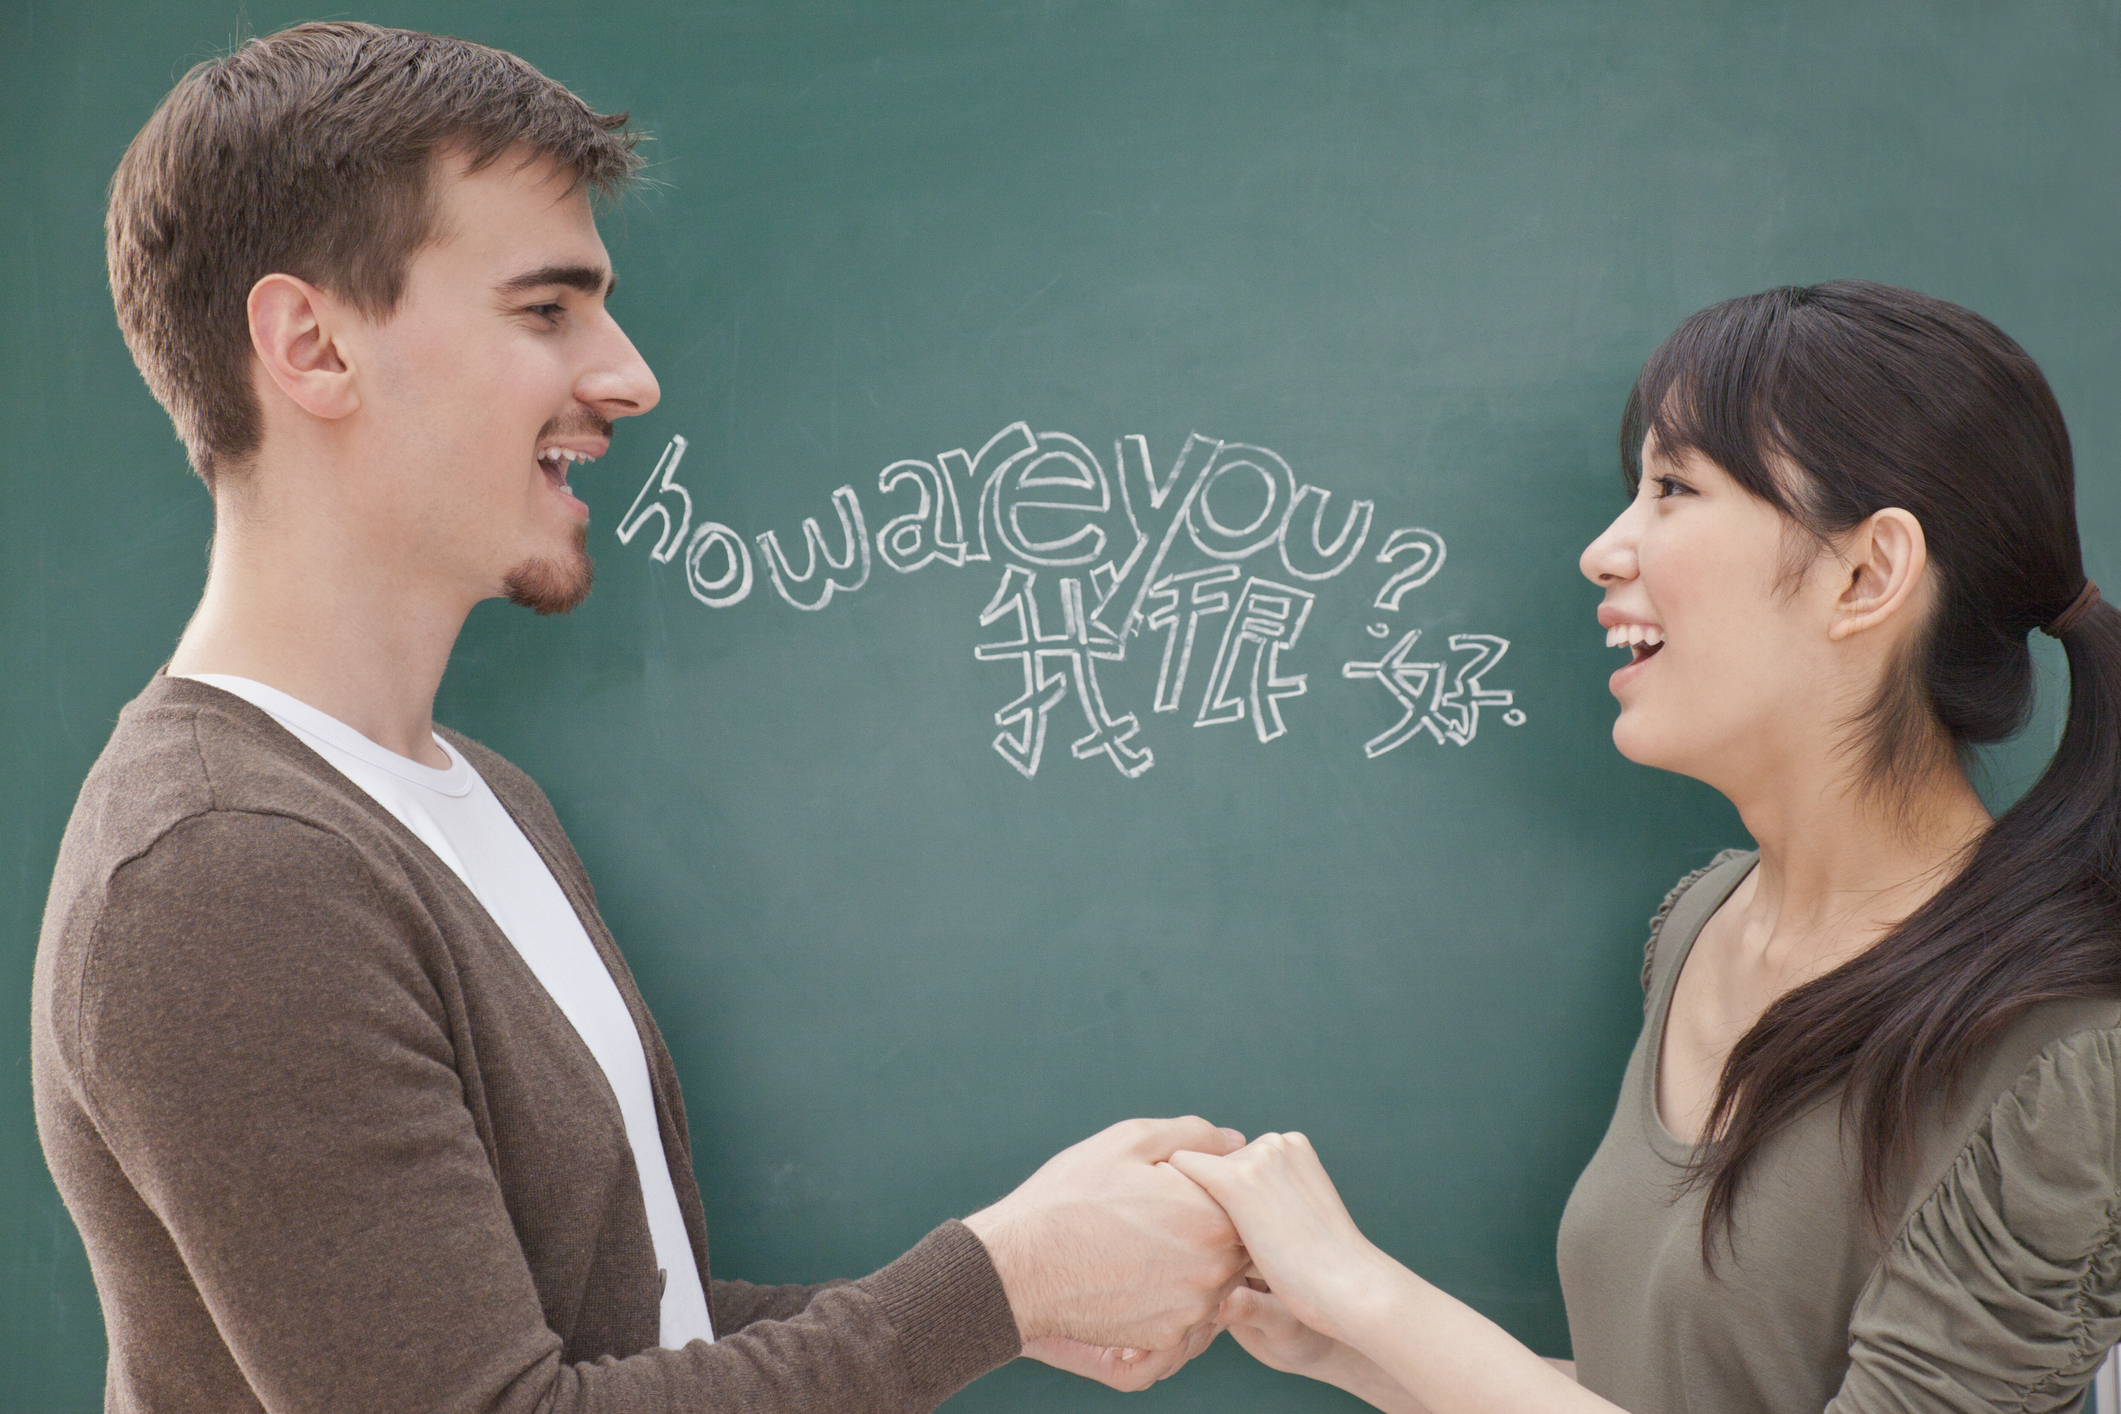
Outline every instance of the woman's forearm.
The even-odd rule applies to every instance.
[[[1319,1368],[1304,1372],[1312,1377],[1340,1388],[1388,1414],[1433,1414],[1432,1410],[1368,1356],[1353,1348],[1342,1345],[1342,1353]]]
[[[1380,1374],[1434,1414],[1611,1414],[1619,1408],[1580,1386],[1554,1363],[1532,1352],[1495,1323],[1379,1252],[1365,1277],[1334,1315],[1344,1341],[1374,1364]],[[1385,1408],[1393,1408],[1360,1389],[1351,1391]]]
[[[1263,1286],[1311,1336],[1340,1343],[1375,1365],[1378,1374],[1432,1414],[1606,1414],[1617,1410],[1479,1314],[1394,1261],[1360,1233],[1303,1134],[1264,1134],[1235,1154],[1224,1156],[1178,1151],[1168,1161],[1210,1193],[1233,1218]],[[1368,1372],[1339,1358],[1315,1361],[1318,1370],[1334,1367],[1354,1384],[1323,1376],[1386,1409],[1410,1408]],[[1305,1373],[1312,1373],[1315,1356],[1301,1362]]]

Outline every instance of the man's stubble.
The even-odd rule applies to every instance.
[[[510,570],[504,578],[503,586],[506,596],[511,602],[544,615],[569,613],[587,598],[592,585],[595,567],[586,549],[588,527],[584,524],[575,527],[573,552],[563,557],[528,559]]]

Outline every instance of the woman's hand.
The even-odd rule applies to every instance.
[[[1254,1277],[1227,1297],[1216,1318],[1251,1356],[1271,1368],[1335,1384],[1389,1414],[1429,1414],[1428,1409],[1366,1355],[1301,1323],[1276,1296]]]
[[[1227,1296],[1217,1316],[1217,1322],[1229,1331],[1240,1346],[1261,1363],[1277,1370],[1317,1378],[1349,1348],[1299,1321],[1263,1282],[1251,1279]]]
[[[1168,1162],[1204,1188],[1230,1215],[1257,1271],[1295,1321],[1325,1339],[1345,1343],[1346,1309],[1368,1287],[1380,1264],[1396,1268],[1359,1231],[1307,1139],[1301,1133],[1269,1134],[1224,1157],[1187,1151],[1174,1154]]]

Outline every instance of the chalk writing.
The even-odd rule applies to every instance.
[[[1225,587],[1235,582],[1243,572],[1236,566],[1218,566],[1163,577],[1152,590],[1150,598],[1162,601],[1145,619],[1148,630],[1164,630],[1166,637],[1153,706],[1158,713],[1178,711],[1201,622],[1205,616],[1226,613],[1231,603]],[[1179,630],[1182,599],[1184,626],[1182,639]]]
[[[821,610],[831,603],[835,592],[856,593],[867,583],[871,568],[871,550],[859,498],[852,486],[843,486],[832,492],[832,502],[840,523],[843,549],[837,557],[828,550],[817,517],[805,517],[801,527],[806,550],[805,569],[798,575],[781,549],[777,532],[769,530],[756,537],[773,588],[790,606],[807,611]],[[816,580],[821,586],[807,601],[795,592]]]
[[[1015,635],[974,647],[974,657],[989,662],[1014,661],[1021,675],[1022,691],[993,715],[1002,732],[993,741],[994,750],[1027,778],[1037,775],[1050,714],[1072,697],[1089,731],[1070,746],[1077,760],[1105,754],[1124,777],[1134,778],[1153,766],[1153,752],[1130,745],[1139,732],[1139,722],[1131,713],[1116,718],[1106,709],[1096,671],[1097,655],[1090,651],[1079,578],[1059,579],[1062,626],[1057,633],[1044,632],[1035,594],[1036,573],[1011,564],[1005,569],[1001,585],[978,619],[983,629],[1014,617]]]
[[[1488,689],[1480,678],[1502,660],[1509,642],[1488,634],[1454,634],[1447,640],[1451,650],[1475,655],[1447,679],[1443,662],[1411,662],[1409,657],[1422,634],[1419,629],[1408,631],[1380,661],[1346,661],[1341,669],[1344,679],[1377,681],[1404,709],[1401,717],[1391,728],[1364,743],[1364,753],[1373,759],[1398,748],[1424,730],[1439,744],[1469,745],[1476,737],[1481,707],[1509,707],[1515,699],[1511,690]]]
[[[1389,564],[1405,553],[1413,552],[1413,562],[1394,572],[1379,590],[1374,602],[1375,608],[1397,612],[1406,593],[1429,582],[1442,569],[1446,555],[1446,547],[1441,537],[1424,528],[1404,528],[1391,533],[1376,558],[1378,563]]]
[[[1243,720],[1248,707],[1259,741],[1266,743],[1286,733],[1278,703],[1307,692],[1306,674],[1280,675],[1280,654],[1296,645],[1316,597],[1310,592],[1255,578],[1248,581],[1229,617],[1195,724],[1199,726]],[[1233,698],[1229,689],[1245,661],[1249,661],[1248,693]]]
[[[1146,434],[1118,436],[1108,462],[1078,437],[1016,421],[980,444],[888,463],[875,478],[882,518],[873,532],[862,497],[851,483],[829,494],[830,517],[804,516],[800,557],[788,553],[777,528],[747,536],[716,520],[696,520],[693,494],[677,478],[689,443],[673,435],[616,529],[623,545],[654,523],[653,563],[681,562],[688,592],[712,609],[731,609],[753,594],[754,552],[774,595],[793,608],[815,613],[870,586],[873,559],[900,575],[984,565],[1000,577],[978,617],[974,659],[1009,670],[1007,696],[994,711],[992,749],[1028,780],[1043,768],[1049,729],[1059,721],[1074,760],[1104,759],[1125,778],[1139,778],[1156,763],[1139,718],[1107,684],[1141,682],[1153,715],[1191,710],[1195,728],[1248,723],[1263,748],[1303,727],[1313,709],[1290,710],[1313,690],[1300,660],[1311,653],[1323,593],[1361,562],[1388,568],[1364,607],[1392,615],[1444,568],[1444,537],[1418,525],[1391,530],[1367,562],[1377,505],[1357,498],[1336,509],[1333,492],[1302,479],[1274,449],[1191,433],[1160,469]],[[1487,684],[1511,645],[1495,634],[1453,633],[1446,639],[1452,662],[1415,660],[1421,629],[1407,629],[1381,658],[1343,661],[1340,680],[1376,682],[1400,709],[1399,720],[1360,748],[1374,760],[1425,734],[1437,745],[1470,746],[1487,708],[1515,727],[1526,719],[1511,690]],[[1129,665],[1129,647],[1155,644],[1153,684]],[[1394,636],[1390,622],[1359,623],[1371,640]]]
[[[689,445],[684,436],[673,436],[617,529],[617,535],[622,545],[629,544],[651,516],[659,518],[663,524],[656,543],[651,550],[651,558],[659,562],[668,562],[682,544],[692,516],[691,494],[673,479]],[[681,509],[677,518],[673,520],[669,498],[674,496]]]

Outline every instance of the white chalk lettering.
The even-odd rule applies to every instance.
[[[1155,763],[1138,716],[1108,694],[1099,672],[1125,662],[1133,638],[1158,636],[1155,678],[1122,676],[1147,690],[1151,714],[1175,714],[1190,700],[1196,728],[1249,721],[1262,746],[1306,729],[1310,675],[1299,667],[1320,633],[1396,641],[1381,657],[1344,660],[1337,681],[1377,683],[1399,709],[1398,721],[1360,746],[1373,761],[1424,735],[1439,746],[1471,746],[1486,709],[1514,727],[1526,720],[1512,690],[1488,685],[1511,644],[1493,633],[1450,633],[1451,663],[1414,658],[1423,632],[1360,619],[1344,628],[1316,611],[1359,562],[1387,567],[1382,584],[1357,591],[1360,606],[1390,616],[1439,575],[1448,554],[1443,536],[1418,525],[1394,529],[1366,561],[1377,503],[1355,498],[1336,513],[1332,491],[1302,479],[1277,450],[1191,432],[1160,473],[1148,435],[1130,432],[1115,438],[1109,465],[1078,437],[1016,420],[978,446],[889,462],[876,474],[876,505],[889,509],[872,536],[862,497],[850,483],[830,493],[836,536],[818,515],[802,518],[800,567],[773,528],[750,535],[697,514],[693,493],[677,480],[689,443],[672,435],[616,530],[623,546],[656,521],[651,563],[682,561],[684,583],[695,601],[723,611],[752,597],[755,548],[775,597],[795,609],[815,613],[869,585],[873,558],[901,575],[987,563],[1000,579],[977,616],[976,660],[1011,667],[1011,693],[994,712],[993,750],[1028,780],[1042,769],[1048,732],[1059,713],[1076,761],[1104,757],[1125,779],[1141,778]]]

